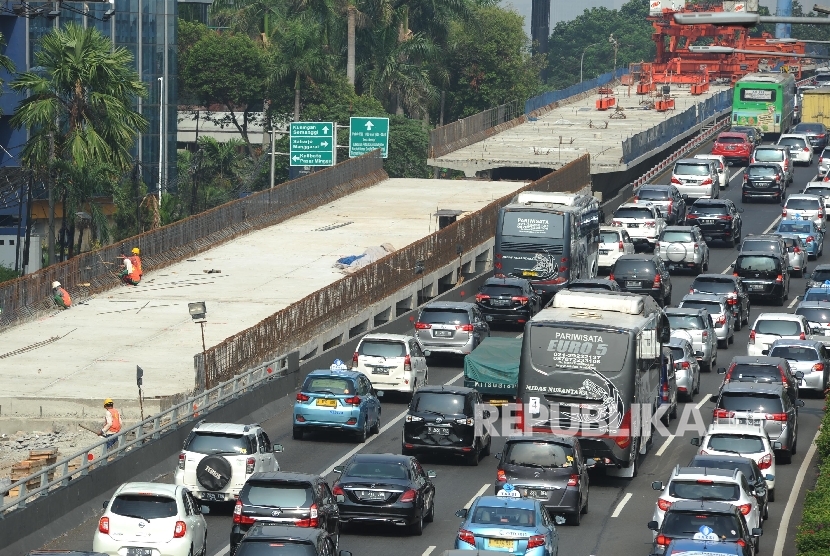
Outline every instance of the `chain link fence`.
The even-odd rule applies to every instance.
[[[522,116],[522,104],[520,100],[515,100],[431,130],[429,137],[429,153],[428,158],[436,158],[479,141],[520,123],[512,121]]]
[[[616,80],[629,73],[629,68],[619,68],[614,72],[609,72],[592,79],[575,84],[564,89],[554,91],[550,91],[529,99],[525,103],[524,113],[529,114],[553,103],[558,102],[608,84]]]

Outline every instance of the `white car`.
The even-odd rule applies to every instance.
[[[403,392],[411,397],[417,387],[428,384],[428,369],[426,359],[414,336],[393,334],[367,334],[360,340],[353,355],[352,370],[360,372],[366,376],[377,390]]]
[[[625,229],[633,241],[637,246],[645,248],[653,252],[659,236],[666,226],[666,222],[658,208],[651,203],[638,202],[636,203],[623,203],[614,213],[612,223],[613,227]]]
[[[830,147],[825,147],[819,157],[818,166],[818,176],[821,177],[827,175],[828,171],[830,171]]]
[[[701,234],[699,227],[695,226],[667,226],[659,237],[655,250],[666,264],[670,270],[691,269],[697,274],[709,269],[709,248]]]
[[[801,315],[782,313],[762,313],[757,318],[749,334],[747,349],[747,356],[766,356],[770,346],[776,339],[805,339],[811,332],[807,319]]]
[[[719,184],[720,178],[714,161],[695,158],[678,160],[675,164],[671,178],[671,184],[675,185],[681,194],[691,199],[704,198],[718,198],[720,189]]]
[[[122,484],[115,492],[111,500],[104,503],[104,513],[98,523],[98,528],[93,537],[93,552],[115,556],[139,555],[144,556],[206,556],[207,524],[202,514],[204,509],[185,487],[163,483],[138,482]]]
[[[607,226],[601,226],[600,231],[600,240],[598,248],[598,267],[602,269],[610,269],[619,257],[625,254],[631,254],[635,253],[635,247],[627,231],[619,227]]]
[[[692,158],[715,160],[717,163],[716,169],[717,168],[719,179],[719,186],[722,190],[728,187],[730,179],[729,167],[724,156],[712,154],[697,154]]]
[[[697,467],[682,467],[678,464],[674,469],[668,483],[664,485],[662,481],[652,482],[652,490],[662,491],[655,505],[653,520],[661,524],[666,511],[677,500],[699,500],[727,502],[739,508],[749,528],[762,528],[762,510],[759,506],[753,490],[743,473],[736,468],[732,470]]]
[[[830,220],[830,180],[826,181],[814,181],[808,182],[801,194],[821,196],[824,199],[825,215]],[[828,158],[828,162],[830,163],[830,158]]]
[[[815,224],[817,228],[824,228],[825,224],[826,208],[826,201],[823,196],[812,194],[792,194],[787,198],[782,211],[782,220],[812,220]]]
[[[776,144],[778,146],[784,146],[788,148],[792,159],[794,163],[801,163],[807,165],[811,165],[813,161],[813,150],[808,137],[802,134],[782,134]]]
[[[233,501],[238,495],[249,476],[256,472],[268,472],[281,470],[275,454],[284,451],[281,444],[272,445],[266,433],[258,424],[212,423],[198,422],[185,441],[174,475],[174,483],[189,489],[193,496],[205,502],[224,502]]]
[[[757,425],[722,423],[714,423],[709,426],[706,435],[702,438],[695,437],[691,439],[691,444],[699,447],[698,454],[703,455],[736,455],[749,458],[754,460],[765,477],[769,501],[774,501],[774,496],[776,465],[774,453],[774,447],[771,443],[763,426]]]

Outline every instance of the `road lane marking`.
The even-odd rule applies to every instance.
[[[711,397],[711,394],[706,394],[702,399],[696,406],[696,409],[701,409],[704,404],[708,402]]]
[[[224,556],[229,553],[230,549],[230,545],[228,545],[226,546],[214,555],[215,556]]]
[[[762,234],[766,234],[771,231],[773,227],[774,227],[778,224],[781,219],[781,216],[778,216],[770,225],[770,226],[765,229],[762,233]]]
[[[665,442],[663,444],[658,450],[655,455],[659,457],[660,456],[665,452],[669,445],[675,437],[675,435],[674,434],[670,434],[667,438]]]
[[[479,490],[467,503],[463,508],[468,510],[473,503],[478,497],[483,495],[485,492],[491,485],[490,483],[485,483]]]
[[[611,516],[613,518],[617,518],[621,514],[624,507],[627,503],[632,497],[632,493],[627,493],[619,503],[614,511]]]
[[[730,177],[729,183],[730,183],[737,177],[742,175],[744,170],[747,168],[745,167],[741,167],[740,169],[736,170],[734,174]]]
[[[422,556],[428,556],[435,550],[436,546],[429,546],[422,554]]]
[[[792,308],[797,304],[799,300],[799,296],[795,296],[795,297],[790,303],[788,306],[788,308]]]
[[[735,262],[734,260],[732,263],[721,272],[721,274],[726,274],[732,272],[733,269],[732,266]]]
[[[808,468],[816,451],[816,444],[820,431],[817,431],[812,441],[804,459],[799,469],[779,525],[774,549],[773,556],[782,556],[787,535],[788,525],[793,513],[794,507],[797,501],[798,495],[801,491],[802,484]]]

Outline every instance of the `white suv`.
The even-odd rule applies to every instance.
[[[792,159],[794,163],[801,163],[807,165],[811,165],[813,161],[813,150],[810,142],[807,136],[802,134],[782,134],[775,146],[782,146],[788,148]]]
[[[638,202],[636,203],[623,203],[613,214],[612,227],[625,228],[635,245],[648,244],[649,250],[653,251],[659,236],[667,224],[660,211],[654,204],[647,202]]]
[[[812,220],[815,224],[817,228],[824,228],[825,224],[825,209],[826,202],[823,196],[811,193],[809,194],[793,194],[788,197],[782,210],[782,220]]]
[[[417,387],[427,384],[428,378],[428,370],[426,359],[417,342],[413,336],[392,334],[367,334],[360,340],[353,355],[352,370],[360,372],[366,376],[377,390],[404,392],[411,397]]]
[[[275,455],[283,451],[282,445],[276,444],[272,446],[269,438],[259,424],[244,425],[231,423],[206,423],[202,421],[195,426],[185,441],[174,477],[175,484],[187,487],[196,498],[208,502],[220,502],[233,501],[238,495],[247,479],[255,472],[279,471],[280,467]]]
[[[782,313],[762,313],[757,318],[749,334],[747,349],[747,356],[766,356],[772,343],[779,339],[799,339],[804,340],[811,332],[807,319],[802,315]]]
[[[625,229],[609,226],[601,226],[600,231],[600,240],[598,248],[598,267],[603,268],[610,269],[619,257],[625,254],[634,254],[635,250],[634,245]]]

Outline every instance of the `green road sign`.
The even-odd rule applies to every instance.
[[[388,157],[389,131],[389,118],[371,117],[351,117],[350,122],[349,157],[357,157],[376,149],[381,149],[383,159]]]
[[[335,159],[335,125],[331,122],[291,122],[290,127],[290,166],[333,166]]]

